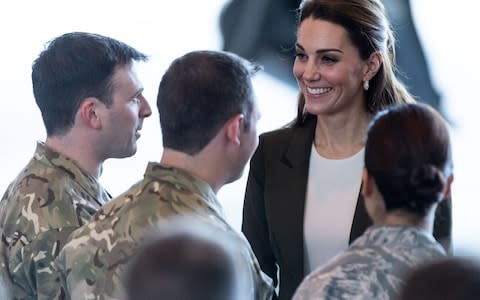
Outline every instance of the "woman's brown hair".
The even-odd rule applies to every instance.
[[[411,103],[415,102],[414,98],[398,80],[395,75],[395,39],[382,4],[379,0],[304,0],[300,5],[297,16],[299,26],[305,19],[310,18],[327,21],[342,26],[347,32],[352,42],[358,49],[362,59],[367,59],[372,53],[377,52],[382,56],[382,65],[378,72],[369,82],[370,87],[366,92],[366,110],[374,114],[394,104]],[[304,111],[305,100],[303,94],[299,93],[297,117],[295,124],[301,125],[309,114]]]
[[[374,118],[368,130],[365,151],[365,167],[370,175],[374,178],[378,188],[384,199],[387,211],[395,209],[404,209],[423,217],[431,206],[440,200],[448,179],[452,172],[452,166],[450,140],[447,124],[437,111],[425,104],[405,104],[393,106],[377,114]]]

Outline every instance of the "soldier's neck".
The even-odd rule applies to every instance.
[[[45,146],[54,151],[59,153],[68,158],[72,160],[78,167],[97,179],[100,177],[102,170],[102,164],[89,150],[85,145],[78,145],[78,142],[65,137],[50,136],[46,138],[45,142]]]

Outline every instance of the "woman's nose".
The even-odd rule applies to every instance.
[[[307,62],[305,66],[304,72],[303,75],[304,79],[309,80],[316,80],[320,79],[320,71],[317,65],[313,62]]]

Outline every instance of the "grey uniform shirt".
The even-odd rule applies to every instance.
[[[441,245],[427,232],[408,226],[372,226],[349,247],[345,252],[338,255],[325,265],[310,274],[304,279],[294,295],[293,300],[314,299],[394,299],[398,296],[404,281],[404,275],[421,264],[445,256],[445,252]]]

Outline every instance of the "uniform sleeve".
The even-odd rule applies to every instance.
[[[448,255],[453,255],[453,249],[451,232],[452,230],[452,213],[451,196],[441,201],[437,208],[435,217],[434,228],[434,235],[437,240],[445,249]]]
[[[59,271],[60,285],[61,292],[65,295],[63,299],[105,299],[98,295],[97,295],[95,286],[98,284],[98,278],[102,278],[105,279],[107,275],[102,270],[92,263],[92,257],[84,247],[74,248],[68,243],[67,249],[64,248],[57,259],[56,264]]]
[[[57,259],[56,264],[59,271],[61,289],[65,294],[65,299],[95,299],[99,300],[108,299],[124,299],[124,288],[121,276],[125,272],[128,260],[132,254],[128,244],[120,241],[113,242],[108,232],[83,227],[71,235],[74,237],[62,250]]]
[[[55,299],[59,289],[59,276],[58,271],[54,264],[55,259],[68,238],[74,227],[66,227],[68,228],[55,229],[40,233],[32,242],[20,248],[14,249],[10,252],[9,267],[10,273],[13,279],[14,288],[12,289],[15,295],[19,290],[23,291],[28,298],[39,299]]]
[[[259,145],[251,160],[249,173],[244,201],[243,214],[242,230],[249,242],[256,256],[262,270],[273,279],[274,286],[278,285],[276,260],[270,244],[269,232],[266,217],[264,201],[264,179],[265,173],[263,145],[262,139],[260,139]],[[276,300],[276,295],[272,298]]]

